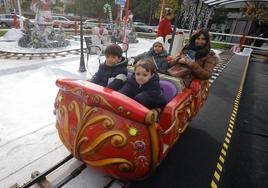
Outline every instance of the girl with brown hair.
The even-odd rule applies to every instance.
[[[137,62],[134,66],[135,66],[135,71],[131,77],[123,87],[123,88],[118,91],[137,101],[145,106],[150,109],[162,107],[164,106],[166,102],[160,88],[160,82],[158,74],[155,66],[151,59],[142,59]]]

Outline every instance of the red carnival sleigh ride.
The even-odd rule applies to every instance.
[[[204,81],[194,80],[189,88],[185,88],[182,81],[166,75],[160,75],[161,80],[160,84],[167,102],[160,117],[156,118],[152,110],[147,108],[130,98],[118,92],[89,82],[85,80],[61,79],[57,80],[56,84],[60,88],[55,102],[56,124],[57,129],[62,142],[75,158],[84,162],[88,165],[97,169],[115,178],[130,180],[142,179],[148,176],[160,163],[186,128],[191,120],[198,111],[207,97],[208,93],[208,82]]]

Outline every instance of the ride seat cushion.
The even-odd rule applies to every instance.
[[[163,93],[165,99],[167,103],[176,96],[178,92],[176,86],[172,83],[170,81],[164,80],[160,80],[160,86]]]
[[[132,72],[128,72],[127,78],[130,79],[133,73]]]

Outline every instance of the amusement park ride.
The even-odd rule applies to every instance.
[[[60,88],[55,102],[56,126],[62,142],[74,157],[99,170],[115,178],[130,180],[142,179],[149,175],[161,162],[186,128],[191,120],[199,110],[206,99],[208,94],[208,83],[194,80],[189,88],[185,88],[180,80],[171,78],[167,76],[163,76],[160,82],[164,95],[168,103],[164,108],[162,114],[157,118],[153,111],[147,108],[130,98],[118,92],[89,82],[85,80],[61,79],[56,82],[58,87]]]
[[[208,97],[209,89],[209,81],[193,80],[190,86],[186,87],[182,79],[175,78],[164,74],[159,74],[160,78],[160,86],[167,103],[159,114],[155,113],[155,109],[149,109],[136,101],[116,91],[110,89],[90,82],[86,80],[76,79],[57,79],[56,84],[59,88],[54,105],[54,113],[56,117],[56,126],[60,140],[71,154],[68,158],[68,161],[72,156],[83,162],[83,169],[87,165],[115,179],[128,180],[139,180],[144,179],[151,175],[166,157],[177,141],[187,128],[189,124],[196,115]],[[173,33],[173,35],[168,36],[165,45],[165,49],[170,49],[169,53],[172,57],[181,50],[184,42],[184,33]],[[124,20],[122,27],[126,30],[128,17],[128,10]],[[127,44],[126,32],[124,32],[123,40],[123,44]],[[133,74],[133,70],[130,65],[128,75]],[[105,5],[105,9],[111,15],[109,6]],[[127,0],[126,5],[127,10],[129,1]],[[109,22],[113,23],[112,18]],[[91,47],[95,47],[93,43]]]
[[[88,165],[101,171],[110,176],[118,179],[133,180],[143,179],[150,175],[166,156],[174,144],[185,130],[191,120],[196,114],[208,96],[208,81],[193,80],[189,88],[185,87],[182,80],[165,75],[160,75],[161,80],[160,85],[167,102],[160,115],[156,116],[153,110],[149,109],[132,99],[118,92],[95,84],[85,80],[63,79],[59,79],[56,83],[59,89],[55,102],[56,125],[60,139],[65,146],[74,157]],[[132,74],[130,70],[128,75]]]

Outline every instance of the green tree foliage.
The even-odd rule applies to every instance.
[[[158,9],[160,9],[159,3],[160,5],[160,0],[132,0],[130,4],[130,8],[134,15],[134,20],[140,20],[148,23],[153,19],[155,18],[155,14]]]
[[[106,18],[107,15],[105,15],[104,10],[103,8],[106,3],[109,3],[112,7],[113,13],[113,17],[115,15],[115,11],[114,0],[90,0],[92,1],[84,0],[78,0],[80,1],[75,1],[75,4],[73,5],[67,5],[65,9],[65,12],[68,13],[73,13],[79,15],[80,13],[84,16],[99,18]]]
[[[135,16],[134,18],[142,20],[148,23],[150,23],[151,20],[158,20],[160,16],[161,9],[163,1],[164,0],[131,0],[131,5],[130,7],[133,12]],[[178,9],[177,8],[177,0],[165,0],[164,3],[164,8],[166,7],[171,8],[174,10]]]
[[[63,4],[62,0],[57,0],[54,2],[56,3],[52,5],[51,9],[53,13],[62,13],[64,9],[64,2]]]
[[[31,11],[30,7],[32,0],[26,0],[22,2],[21,5],[21,9],[26,12],[30,12]]]
[[[223,24],[224,24],[227,19],[227,16],[228,10],[224,8],[220,8],[216,10],[215,13],[215,14],[210,22],[212,23]]]
[[[174,10],[174,11],[177,10],[178,6],[176,5],[178,5],[177,0],[165,0],[165,4],[164,7],[170,8]],[[159,3],[157,10],[155,12],[155,18],[159,19],[161,12],[161,6],[162,6],[160,2]]]
[[[31,4],[32,0],[24,0],[22,1],[21,2],[21,9],[25,12],[31,12]],[[64,6],[64,2],[63,4],[62,0],[56,0],[54,4],[53,4],[51,8],[52,8],[52,10],[60,8],[63,8]]]
[[[259,23],[259,24],[264,21],[265,16],[267,13],[267,7],[265,10],[265,5],[264,3],[256,2],[250,2],[252,3],[247,3],[245,6],[241,7],[240,12],[241,10],[242,15],[246,16],[250,18],[254,21]]]
[[[85,16],[99,18],[105,18],[108,16],[104,14],[103,7],[106,3],[110,4],[112,7],[113,18],[115,19],[117,12],[115,5],[115,0],[90,0],[92,1],[84,0],[78,0],[80,1],[75,1],[75,5],[67,5],[64,12],[69,13],[79,14],[82,13],[84,17]],[[130,0],[130,9],[134,15],[134,20],[141,20],[145,22],[150,23],[151,19],[159,19],[160,13],[161,8],[160,3],[161,0]],[[177,0],[165,0],[165,2],[166,6],[175,9],[177,8]],[[81,3],[81,10],[79,7],[79,3]]]

